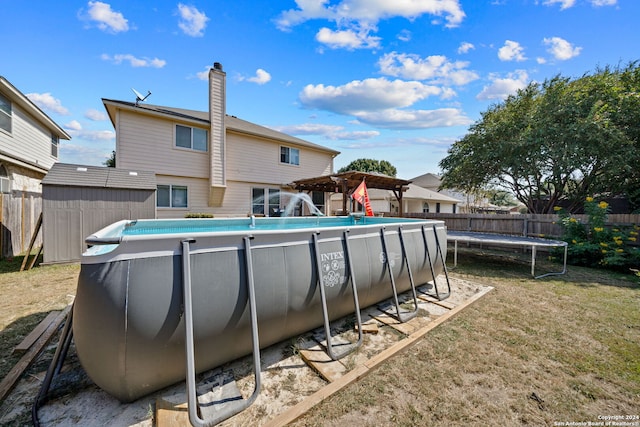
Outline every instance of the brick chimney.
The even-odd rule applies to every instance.
[[[226,107],[226,74],[223,70],[222,64],[215,62],[209,73],[209,117],[210,121],[209,142],[210,170],[209,206],[214,207],[218,207],[222,206],[226,187],[226,129],[225,125]]]

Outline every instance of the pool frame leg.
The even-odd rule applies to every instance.
[[[253,393],[249,398],[226,403],[214,417],[205,420],[199,416],[200,409],[197,397],[196,384],[194,331],[193,330],[193,308],[190,257],[190,244],[195,242],[194,238],[181,240],[182,251],[183,286],[184,308],[185,338],[186,373],[186,385],[188,410],[190,423],[196,427],[207,427],[215,425],[248,408],[256,399],[260,393],[261,379],[260,353],[254,280],[250,241],[252,236],[243,236],[247,274],[247,282],[252,334],[252,340],[255,384]]]
[[[442,301],[450,296],[451,290],[448,272],[437,234],[437,230],[435,224],[433,227],[434,236],[437,249],[436,250],[436,262],[439,253],[441,260],[442,258],[443,269],[447,286],[447,293],[441,294],[439,290],[435,273],[434,264],[429,251],[427,235],[424,224],[422,227],[422,232],[425,249],[430,269],[433,279],[434,287],[436,294],[432,295],[426,294],[433,297],[434,295],[438,300]],[[457,260],[457,240],[454,255],[454,267]]]
[[[361,317],[356,282],[353,273],[353,268],[352,261],[348,239],[348,234],[349,230],[345,230],[343,234],[343,240],[345,247],[345,254],[347,258],[347,262],[348,274],[347,279],[351,282],[358,334],[358,340],[354,343],[344,346],[340,352],[335,352],[331,339],[332,339],[326,297],[322,275],[322,267],[318,240],[319,232],[314,233],[312,237],[315,255],[317,274],[317,281],[320,291],[326,341],[326,347],[328,355],[335,361],[344,357],[360,347],[363,341],[363,337]]]
[[[385,257],[385,260],[390,279],[394,300],[396,311],[395,317],[399,321],[403,323],[407,322],[417,316],[419,307],[417,298],[416,287],[409,269],[410,282],[411,286],[412,294],[414,301],[414,310],[410,311],[402,312],[400,306],[398,298],[398,294],[396,285],[389,256],[387,243],[385,233],[385,227],[383,226],[380,230],[383,249]],[[402,237],[402,227],[399,227],[398,231],[402,250],[402,255],[405,259],[408,266],[408,260],[406,257],[406,251],[404,247],[404,241]]]

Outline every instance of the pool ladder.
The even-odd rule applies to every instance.
[[[416,286],[409,261],[408,254],[406,248],[402,225],[400,226],[398,232],[401,249],[401,256],[407,269],[413,298],[414,309],[410,311],[402,311],[400,306],[397,289],[393,273],[392,263],[390,259],[385,232],[385,227],[381,227],[381,236],[383,251],[392,289],[395,307],[395,316],[397,320],[403,323],[413,319],[418,313],[418,306]],[[436,226],[432,225],[436,247],[435,259],[432,258],[429,248],[426,229],[423,224],[421,230],[425,251],[425,258],[429,265],[433,281],[435,291],[435,295],[424,293],[425,295],[436,298],[441,301],[449,297],[451,291],[449,279],[444,258],[438,237]],[[437,262],[439,256],[443,265],[447,287],[447,293],[442,293],[439,291],[433,262]]]
[[[200,416],[200,406],[197,398],[193,322],[193,309],[190,258],[190,244],[196,241],[192,239],[182,240],[182,255],[184,306],[185,337],[186,374],[188,413],[190,423],[196,427],[207,427],[215,425],[239,413],[250,406],[259,395],[261,384],[261,371],[256,302],[251,249],[250,243],[252,236],[243,237],[247,272],[247,282],[251,324],[254,374],[254,391],[248,399],[233,400],[228,402],[220,403],[220,407],[212,417],[206,420]]]
[[[356,342],[348,344],[342,344],[343,348],[339,351],[335,351],[332,339],[325,287],[322,271],[323,272],[318,240],[319,232],[314,233],[312,236],[317,273],[317,281],[320,292],[326,340],[326,347],[328,355],[335,361],[344,357],[360,347],[363,341],[362,323],[361,318],[357,289],[351,255],[348,236],[349,230],[343,231],[343,239],[345,254],[347,261],[344,267],[348,269],[347,280],[351,282],[358,334],[358,338]]]

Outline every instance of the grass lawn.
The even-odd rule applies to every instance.
[[[640,414],[640,286],[638,277],[570,266],[567,274],[535,280],[530,278],[529,256],[460,249],[458,266],[450,275],[496,288],[448,321],[428,333],[419,343],[384,363],[379,369],[324,401],[295,422],[299,426],[357,426],[552,425],[557,422],[599,422],[599,417]],[[79,267],[75,265],[37,267],[30,271],[18,272],[21,258],[12,262],[0,261],[0,377],[4,377],[19,359],[10,352],[50,311],[64,309],[74,292]],[[558,266],[538,262],[537,271],[557,270]],[[31,371],[40,372],[47,368],[46,359]]]

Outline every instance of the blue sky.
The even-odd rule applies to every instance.
[[[227,75],[227,113],[341,151],[335,162],[335,170],[360,157],[390,161],[398,170],[398,177],[408,179],[428,172],[439,173],[438,164],[454,141],[461,138],[486,108],[533,81],[542,81],[558,74],[575,78],[605,65],[618,66],[640,58],[640,0],[309,0],[266,1],[227,0],[186,2],[166,1],[0,1],[1,18],[0,37],[5,43],[0,73],[25,94],[73,137],[60,145],[62,162],[101,165],[115,147],[115,133],[100,99],[135,100],[131,87],[144,94],[152,92],[146,103],[207,111],[207,71],[215,61],[222,63]]]

